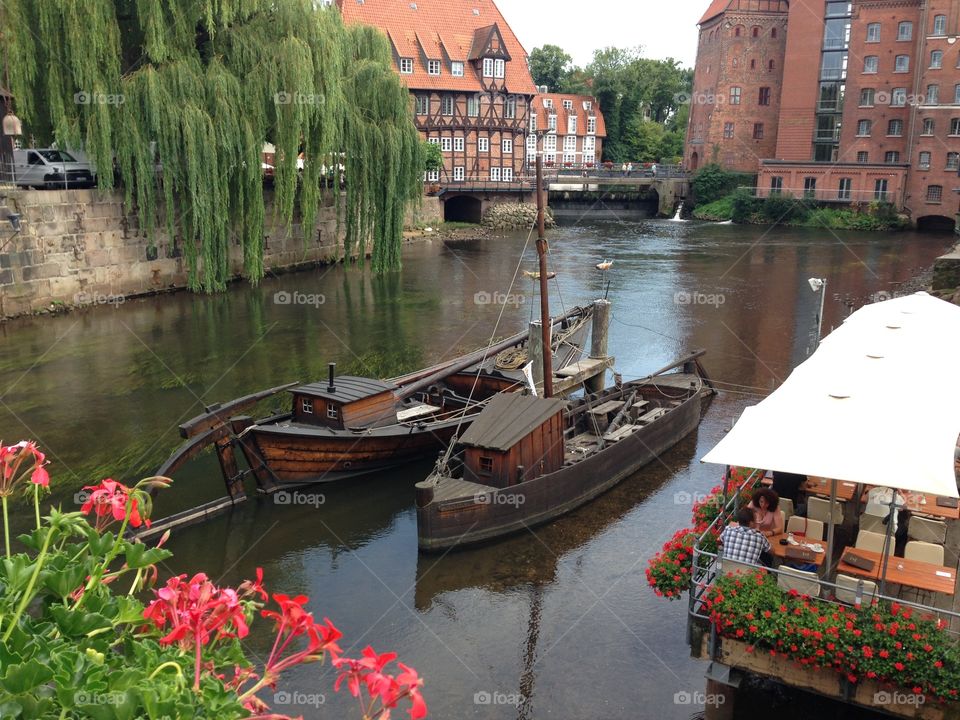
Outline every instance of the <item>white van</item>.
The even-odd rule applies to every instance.
[[[18,186],[42,189],[53,188],[78,188],[91,187],[96,184],[96,176],[94,168],[85,158],[79,159],[75,156],[80,154],[49,148],[14,149],[14,167],[15,181]]]

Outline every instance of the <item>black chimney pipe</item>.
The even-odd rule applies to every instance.
[[[335,392],[334,378],[335,374],[336,363],[330,362],[332,363],[328,363],[329,377],[327,391],[331,393]]]

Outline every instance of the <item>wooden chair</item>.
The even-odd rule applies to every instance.
[[[813,519],[819,520],[825,524],[829,523],[831,515],[831,505],[830,501],[815,497],[809,497],[807,503],[807,517]],[[834,501],[832,509],[833,521],[835,525],[841,525],[844,519],[842,506],[838,501]]]
[[[814,572],[803,571],[785,566],[781,566],[777,572],[777,583],[780,588],[788,591],[795,590],[801,594],[811,597],[817,597],[820,592],[820,584],[818,575]]]
[[[778,506],[784,515],[784,528],[786,528],[786,523],[795,513],[795,508],[792,500],[785,498],[780,498],[779,501]]]
[[[859,518],[859,530],[864,531],[868,531],[881,534],[885,534],[886,526],[883,522],[884,518],[872,514],[862,513]]]
[[[917,541],[910,541],[906,543],[904,554],[904,558],[914,560],[925,562],[943,567],[945,561],[944,556],[944,546],[932,543]]]
[[[859,530],[855,545],[856,548],[882,553],[885,539],[884,534],[863,530]],[[888,555],[893,555],[896,543],[895,538],[891,535],[888,542],[887,551]]]
[[[835,579],[836,588],[835,593],[836,599],[841,602],[852,605],[856,605],[856,598],[858,589],[862,582],[861,604],[868,607],[878,592],[878,587],[875,582],[838,573]]]
[[[824,538],[824,526],[821,521],[794,515],[789,520],[786,527],[786,532],[798,535],[804,535],[809,539],[816,542],[821,542]]]
[[[945,522],[932,520],[914,515],[909,519],[908,534],[908,539],[943,545],[945,543],[947,527]]]

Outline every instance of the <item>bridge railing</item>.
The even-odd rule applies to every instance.
[[[786,188],[772,189],[768,187],[752,187],[746,188],[755,197],[763,199],[773,197],[829,203],[842,203],[849,204],[856,203],[893,202],[893,192],[880,190],[848,190],[835,187],[828,187],[810,189],[802,188]]]

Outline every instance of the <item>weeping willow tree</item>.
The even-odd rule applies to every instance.
[[[222,290],[229,277],[229,246],[234,237],[243,247],[245,275],[254,283],[263,276],[264,208],[260,151],[266,140],[276,145],[275,210],[289,228],[298,212],[308,237],[322,200],[324,175],[344,165],[345,194],[336,201],[345,228],[345,253],[363,258],[369,246],[375,271],[398,267],[404,211],[421,193],[422,151],[409,109],[409,94],[391,69],[391,53],[386,37],[372,27],[344,26],[337,10],[319,8],[310,0],[6,0],[0,6],[0,27],[8,27],[9,77],[19,113],[38,140],[56,140],[61,146],[83,148],[97,165],[100,188],[111,189],[117,174],[129,208],[136,208],[141,225],[152,238],[159,223],[182,243],[191,289]],[[296,165],[299,152],[306,158],[301,171]]]

